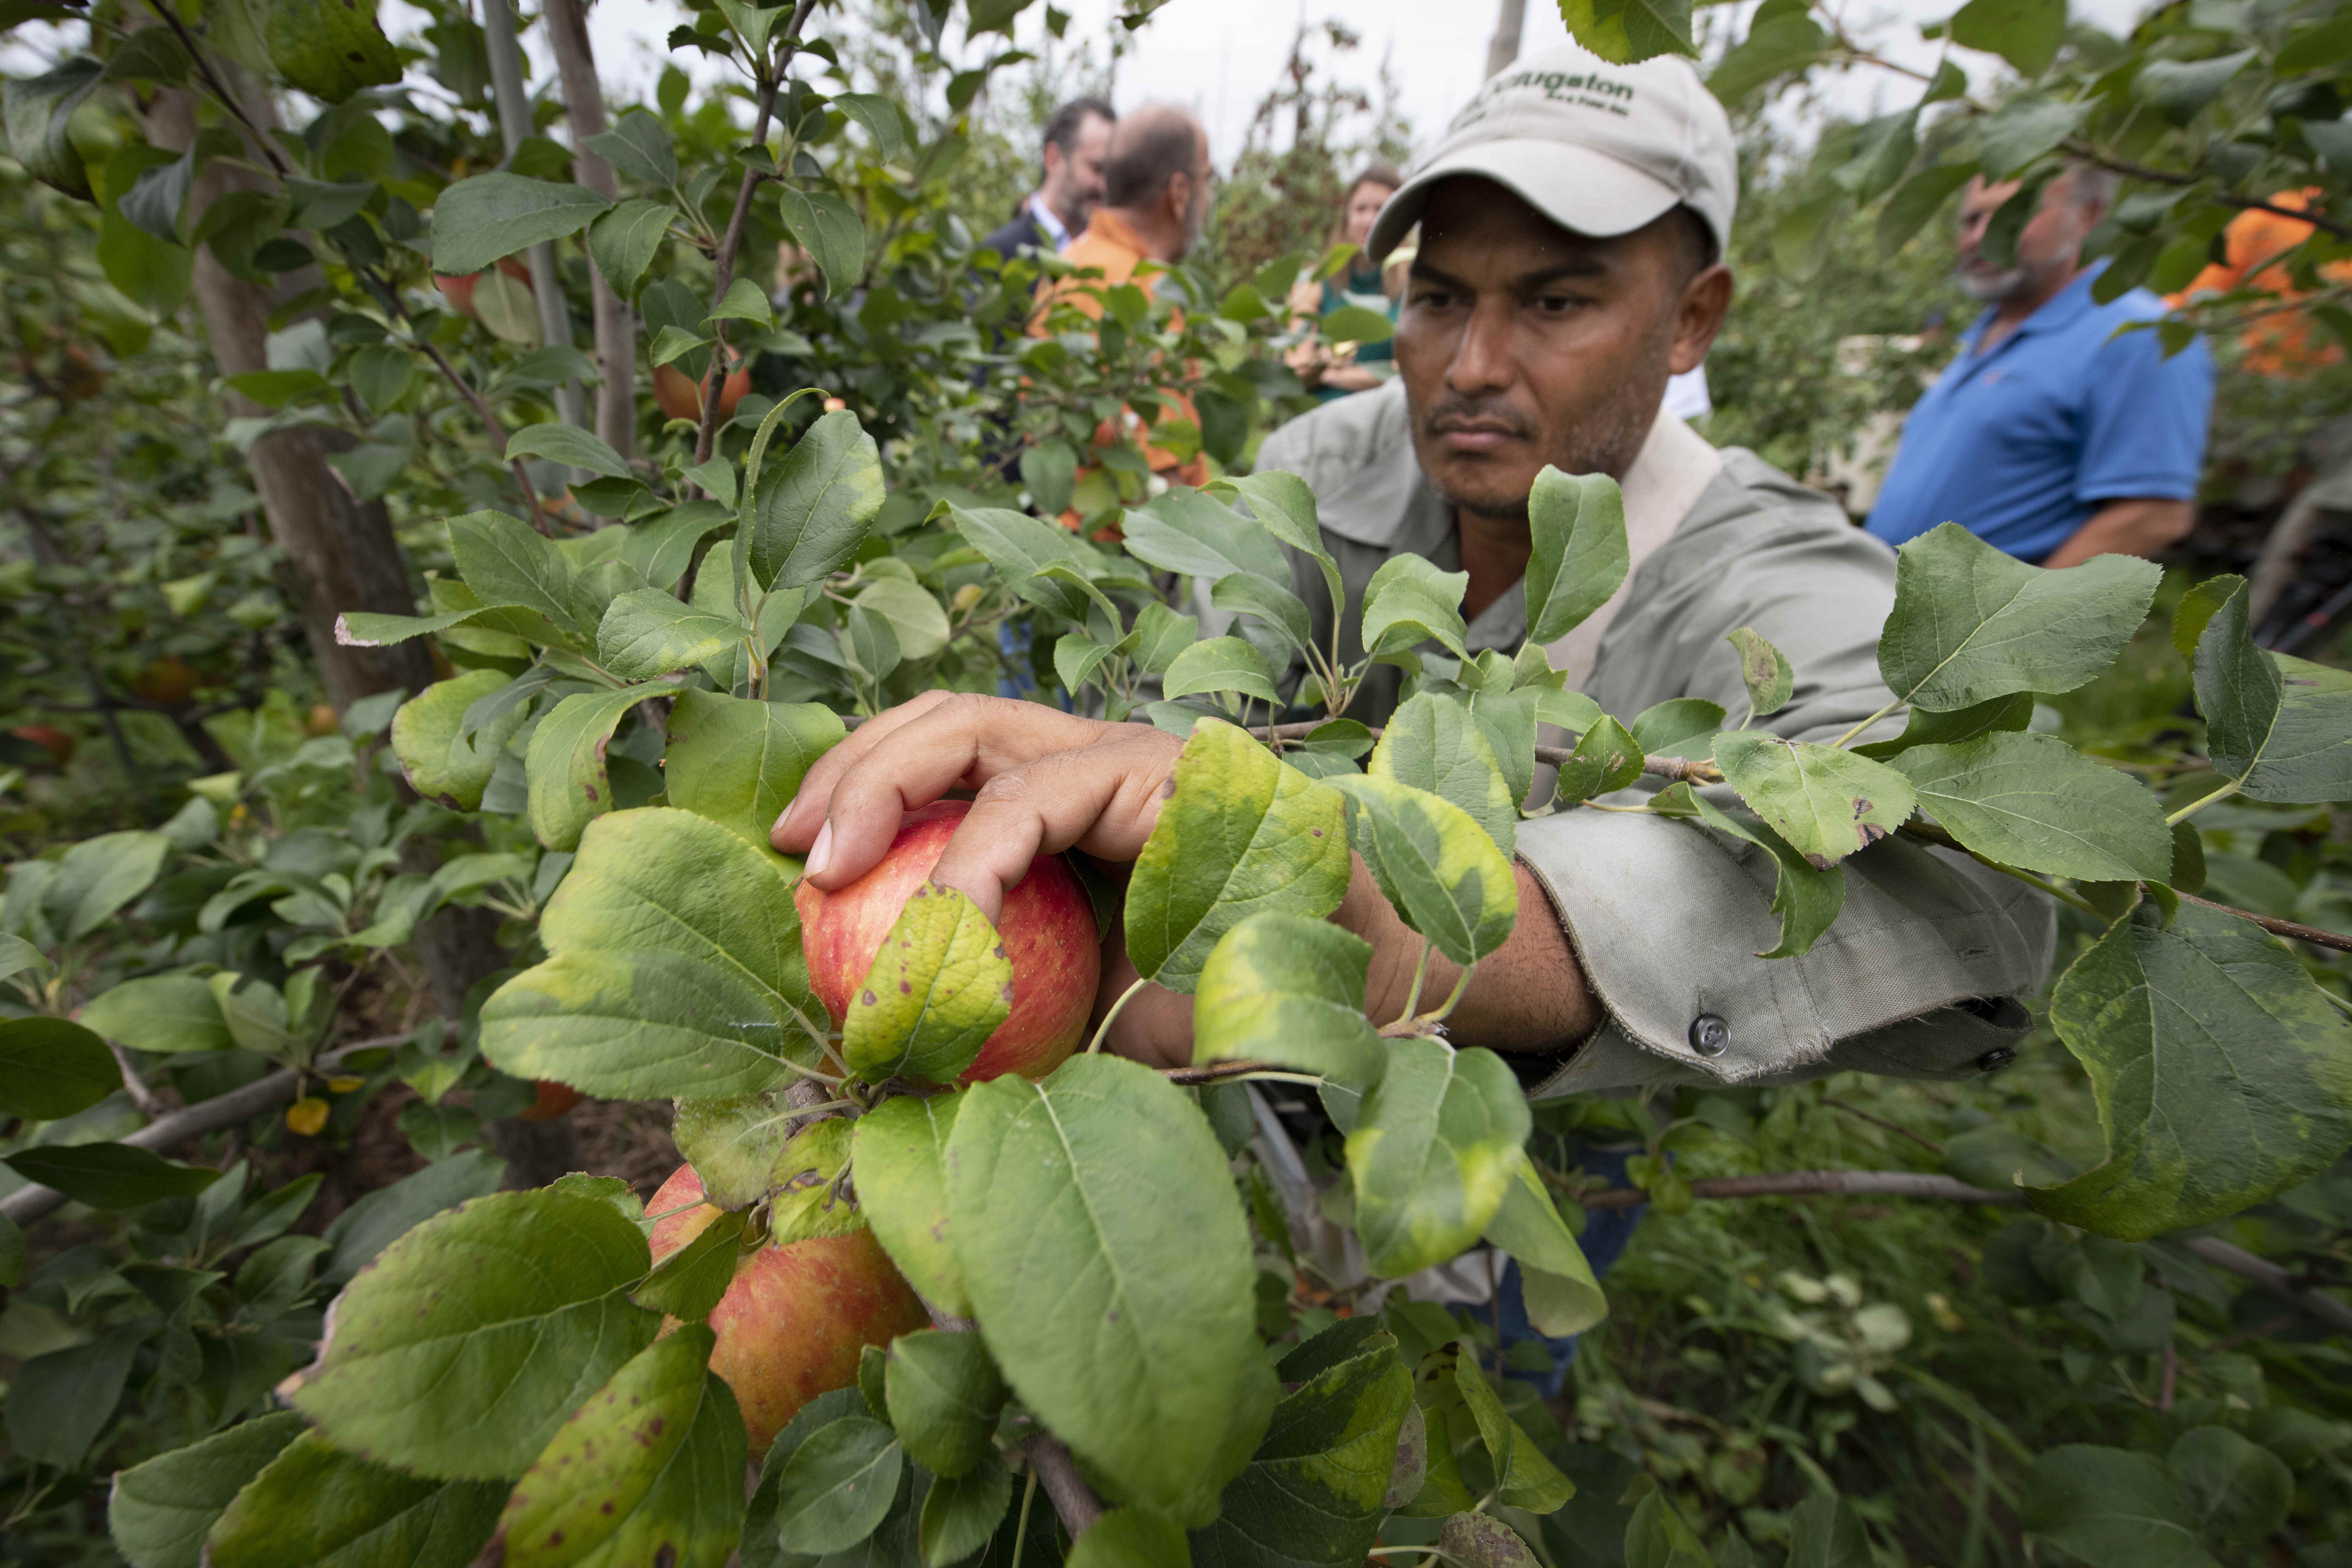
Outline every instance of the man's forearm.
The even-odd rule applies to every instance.
[[[2042,563],[2052,570],[2074,565],[2097,555],[2110,553],[2148,557],[2187,535],[2193,520],[2193,508],[2189,501],[2154,499],[2127,499],[2109,502],[2095,512]]]
[[[1540,882],[1525,865],[1516,865],[1519,916],[1505,946],[1478,963],[1469,988],[1446,1023],[1453,1044],[1512,1053],[1557,1054],[1582,1041],[1601,1022],[1601,1012]],[[1407,927],[1385,900],[1360,858],[1354,879],[1335,921],[1373,944],[1374,957],[1368,984],[1367,1012],[1378,1025],[1392,1023],[1403,1011],[1423,940]],[[1460,978],[1461,968],[1433,951],[1416,1011],[1426,1013],[1441,1005]]]

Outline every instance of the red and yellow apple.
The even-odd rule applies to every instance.
[[[930,1325],[929,1314],[870,1232],[861,1230],[762,1247],[740,1263],[732,1282],[708,1319],[717,1339],[709,1365],[729,1384],[742,1412],[753,1457],[763,1456],[781,1430],[809,1399],[856,1383],[863,1348]],[[656,1221],[649,1242],[656,1268],[719,1216],[718,1207],[703,1203]],[[656,1194],[646,1212],[656,1215],[695,1203],[704,1189],[691,1165],[681,1165]]]
[[[573,1087],[552,1080],[540,1079],[534,1082],[535,1094],[532,1104],[517,1114],[517,1120],[524,1121],[548,1121],[559,1119],[570,1111],[583,1098],[582,1092]]]
[[[671,363],[655,367],[652,379],[656,400],[667,419],[699,420],[702,410],[702,385]],[[749,367],[741,363],[740,354],[730,354],[730,370],[721,383],[719,394],[719,411],[721,421],[732,418],[740,402],[751,387]]]
[[[477,272],[461,275],[434,274],[433,283],[456,312],[469,319],[479,320],[472,298],[482,273]],[[501,259],[497,263],[499,270],[528,288],[531,287],[529,270],[519,258],[511,256]]]
[[[1013,971],[1012,1010],[958,1081],[968,1085],[1009,1073],[1041,1079],[1069,1057],[1085,1035],[1098,985],[1100,952],[1091,900],[1076,876],[1058,856],[1039,856],[1004,900],[997,931]],[[840,1025],[910,894],[925,883],[971,805],[943,800],[908,814],[883,860],[856,881],[829,894],[803,879],[795,889],[812,989]]]

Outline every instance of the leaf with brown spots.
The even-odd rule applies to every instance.
[[[1897,769],[1844,750],[1751,731],[1726,731],[1716,738],[1713,758],[1744,802],[1811,864],[1824,869],[1898,828],[1916,808],[1916,792],[1910,781]]]
[[[574,1413],[516,1487],[499,1525],[505,1568],[627,1568],[656,1562],[679,1568],[719,1568],[733,1551],[743,1522],[746,1439],[740,1411],[726,1384],[706,1369],[714,1336],[706,1326],[684,1327],[638,1354]]]
[[[1013,972],[993,926],[964,893],[937,883],[926,883],[910,895],[849,1008],[843,1038],[844,1056],[852,1071],[877,1084],[895,1077],[950,1083],[976,1059],[986,1041],[1011,1014]]]

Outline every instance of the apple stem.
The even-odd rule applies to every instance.
[[[1098,1053],[1113,1023],[1127,1004],[1148,982],[1145,978],[1139,977],[1120,994],[1106,1015],[1087,1047],[1087,1054]]]
[[[1024,1493],[1012,1560],[1016,1566],[1024,1562],[1023,1555],[1030,1513],[1038,1484],[1037,1470],[1032,1466],[1029,1469]]]

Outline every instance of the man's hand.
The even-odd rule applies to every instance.
[[[1156,824],[1182,742],[1150,725],[1084,720],[1035,703],[933,691],[870,720],[817,763],[771,834],[779,851],[807,856],[805,875],[828,892],[844,887],[880,862],[906,813],[961,789],[976,798],[933,871],[933,879],[966,893],[992,921],[1036,855],[1077,849],[1118,875],[1137,858]],[[1583,1038],[1600,1014],[1534,873],[1519,866],[1521,919],[1506,946],[1485,961],[1448,1025],[1454,1042],[1517,1052],[1557,1052]],[[1401,1010],[1423,944],[1388,905],[1360,858],[1336,921],[1374,945],[1367,1008],[1376,1023],[1390,1023]],[[1151,985],[1122,1009],[1108,1043],[1113,1050],[1157,1067],[1191,1064],[1192,998]],[[1097,1019],[1137,978],[1115,924],[1105,952]],[[1433,1010],[1449,993],[1460,973],[1440,955],[1433,958],[1419,1010]]]

